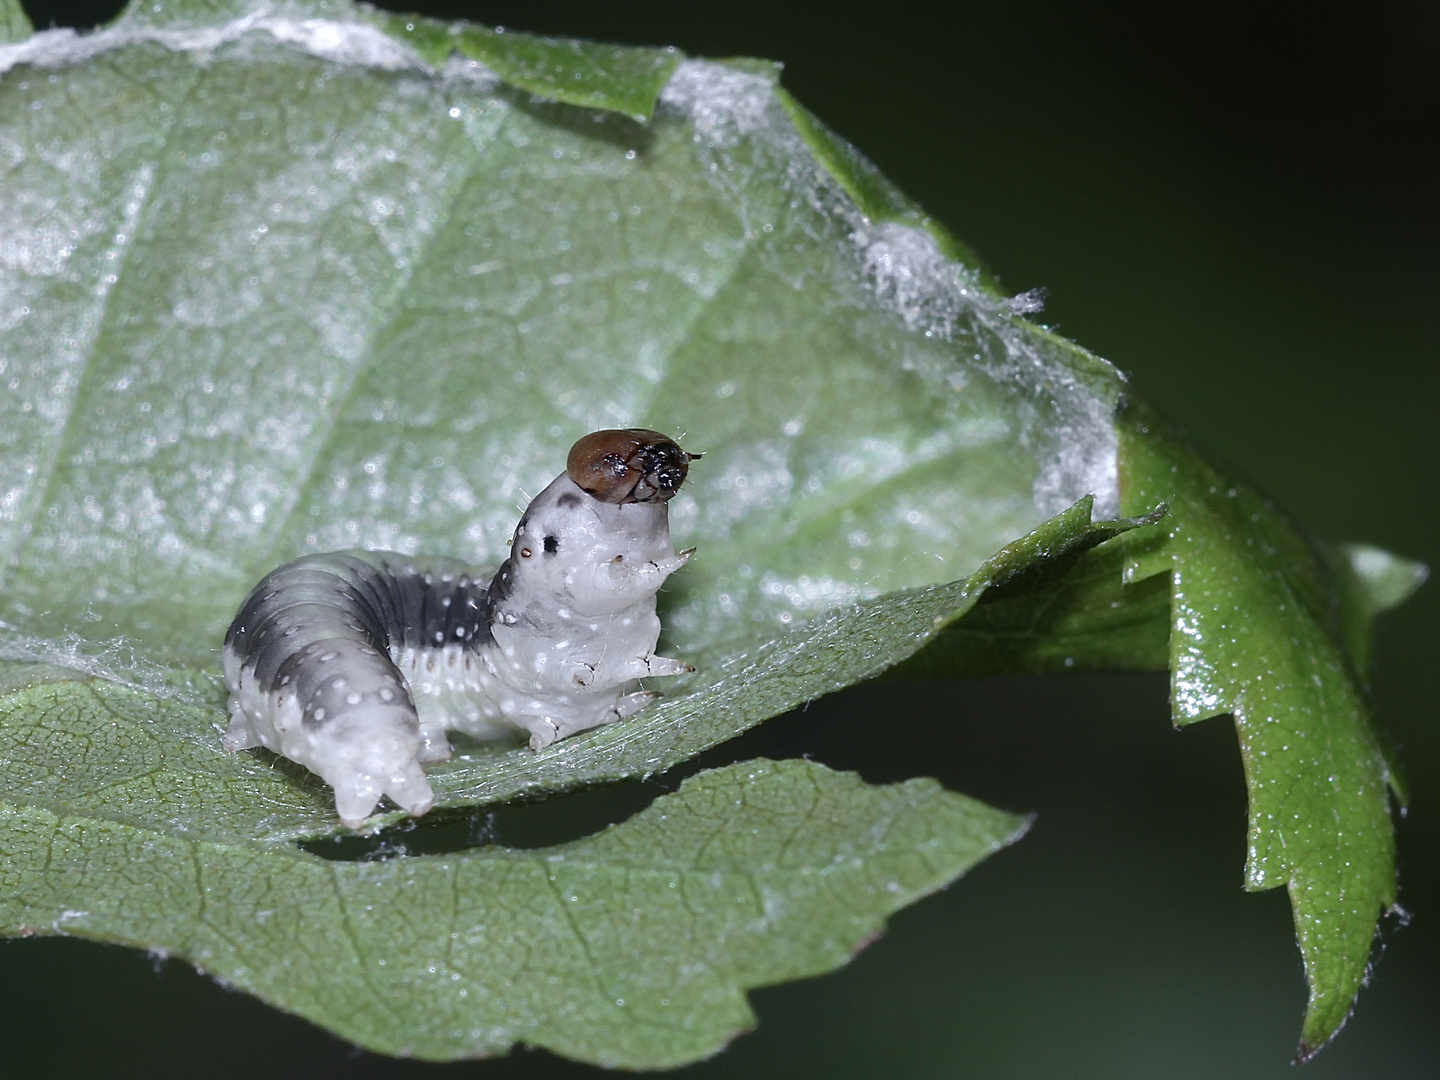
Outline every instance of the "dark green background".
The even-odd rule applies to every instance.
[[[1437,317],[1440,313],[1440,7],[1379,2],[1336,9],[1259,4],[800,2],[457,2],[424,11],[543,32],[678,46],[695,55],[760,55],[784,61],[787,87],[983,255],[1011,290],[1048,286],[1047,321],[1131,372],[1137,392],[1186,427],[1215,461],[1273,494],[1303,525],[1437,564]],[[806,754],[881,782],[924,773],[1005,808],[1039,812],[1031,835],[954,887],[895,918],[888,937],[839,974],[754,994],[762,1027],[691,1076],[1288,1077],[1305,996],[1284,893],[1242,893],[1244,789],[1231,726],[1215,719],[1178,734],[1168,725],[1163,676],[1089,677],[864,686],[770,723],[725,750],[729,757]],[[0,944],[0,1076],[578,1076],[597,1072],[524,1050],[503,1061],[439,1067],[375,1058],[196,975],[185,965],[71,940]],[[1300,1076],[1376,1078],[1440,1076],[1440,744],[1432,706],[1440,591],[1433,585],[1381,624],[1374,691],[1377,713],[1407,762],[1415,800],[1400,828],[1401,900],[1414,922],[1389,932],[1375,978],[1341,1037]],[[608,812],[594,797],[501,820],[500,839],[519,842],[556,819]],[[37,25],[89,25],[114,13],[88,4],[27,4]],[[662,789],[636,785],[617,794],[608,813]]]

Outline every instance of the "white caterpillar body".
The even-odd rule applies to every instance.
[[[516,528],[509,557],[491,577],[459,561],[360,551],[307,556],[277,568],[251,591],[227,634],[222,656],[230,698],[226,751],[262,746],[308,767],[333,787],[340,820],[354,828],[373,812],[382,795],[418,817],[435,801],[421,765],[450,758],[447,730],[492,740],[520,728],[537,750],[577,732],[632,716],[660,697],[652,691],[625,692],[636,679],[689,672],[691,665],[654,654],[661,627],[655,608],[656,592],[693,552],[675,553],[669,536],[668,501],[684,478],[690,456],[657,432],[593,432],[572,450],[568,469],[533,500]]]

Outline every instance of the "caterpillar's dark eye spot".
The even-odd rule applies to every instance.
[[[553,535],[546,535],[543,542],[544,549],[547,554],[555,554],[558,550],[558,538]]]
[[[531,557],[533,553],[531,549],[527,547],[521,549],[520,553],[522,557],[527,558]]]

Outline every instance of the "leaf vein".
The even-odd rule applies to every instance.
[[[198,68],[180,103],[170,110],[171,118],[165,126],[154,158],[158,163],[153,177],[140,196],[140,205],[136,211],[129,241],[124,248],[114,273],[116,279],[106,293],[100,306],[100,321],[89,348],[82,358],[75,385],[58,427],[51,440],[54,450],[41,470],[35,492],[30,501],[31,515],[21,528],[20,538],[6,565],[0,565],[0,585],[4,582],[7,569],[12,571],[21,564],[41,518],[49,505],[51,490],[72,435],[72,424],[94,370],[94,361],[101,352],[107,331],[112,325],[115,298],[119,295],[135,250],[139,247],[139,235],[154,206],[154,195],[169,175],[171,159],[167,152],[183,111],[183,103],[192,97],[207,74]],[[86,110],[80,109],[79,114],[85,116]]]
[[[336,396],[324,418],[324,432],[314,445],[314,452],[293,485],[294,495],[288,506],[270,531],[270,542],[257,557],[256,572],[274,563],[276,546],[282,539],[299,506],[304,504],[317,479],[316,471],[327,455],[345,410],[376,361],[376,346],[403,309],[403,302],[413,285],[419,268],[425,265],[427,254],[453,216],[455,208],[475,182],[479,158],[471,154],[456,184],[443,213],[437,216],[414,256],[409,259],[409,275],[404,282],[394,289],[386,310],[371,329],[363,358],[351,366],[351,379],[341,393]],[[453,136],[456,142],[466,146],[463,132]]]

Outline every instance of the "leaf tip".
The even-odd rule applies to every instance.
[[[1314,1059],[1336,1036],[1348,1020],[1353,1008],[1352,1003],[1337,1021],[1325,1020],[1317,1020],[1315,1016],[1307,1013],[1304,1029],[1294,1057],[1291,1063],[1295,1065],[1304,1065]]]
[[[1038,818],[1038,813],[1034,812],[1011,816],[1015,824],[1011,832],[1001,843],[1000,847],[1007,847],[1016,843],[1025,837],[1031,829]]]
[[[1343,546],[1352,571],[1364,590],[1372,612],[1376,614],[1392,609],[1411,597],[1428,579],[1431,570],[1425,564],[1397,556],[1378,547],[1360,543],[1351,543]]]

